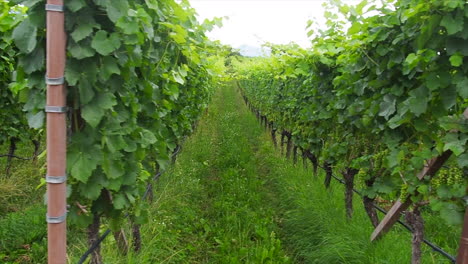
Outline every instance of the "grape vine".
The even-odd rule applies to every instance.
[[[451,224],[461,224],[466,205],[468,154],[467,148],[468,136],[468,69],[466,65],[468,38],[468,8],[463,0],[446,1],[400,0],[385,4],[367,0],[356,6],[349,6],[336,1],[328,15],[328,28],[317,33],[311,30],[313,48],[303,49],[294,45],[270,45],[272,56],[265,58],[244,59],[234,63],[242,90],[249,102],[280,129],[291,132],[295,144],[318,157],[321,163],[333,164],[335,171],[347,171],[351,168],[359,169],[356,184],[368,198],[380,197],[387,200],[405,199],[409,197],[414,202],[429,201],[432,208]],[[420,181],[416,176],[424,167],[429,159],[439,156],[448,151],[454,153],[447,163],[453,174],[439,185],[432,184],[430,175]],[[347,23],[338,19],[337,13],[346,19]],[[432,182],[444,177],[439,175]]]
[[[19,92],[25,84],[25,82],[16,82],[17,73],[15,69],[18,62],[16,57],[18,50],[13,41],[12,36],[13,29],[24,19],[25,13],[24,7],[12,3],[8,1],[1,0],[0,3],[0,91],[0,107],[2,110],[0,113],[0,144],[10,144],[10,152],[6,154],[10,160],[14,153],[16,143],[21,140],[33,140],[37,139],[39,131],[28,128],[28,121],[23,111],[24,99],[24,94],[20,94]],[[35,127],[34,119],[31,119],[29,125]]]
[[[142,198],[149,180],[160,169],[164,170],[170,162],[170,155],[183,137],[193,131],[193,125],[206,108],[212,89],[217,84],[219,67],[212,59],[222,55],[223,49],[217,49],[217,44],[206,39],[205,32],[221,22],[217,19],[199,24],[195,17],[195,12],[186,1],[126,0],[65,0],[65,29],[68,36],[67,47],[67,61],[65,77],[68,87],[67,102],[71,109],[69,115],[69,144],[67,154],[69,219],[75,224],[85,227],[99,222],[99,217],[109,217],[112,229],[120,228],[124,215],[128,213],[136,225],[146,222],[145,204]],[[27,95],[26,110],[39,126],[43,124],[45,89],[44,78],[45,20],[44,1],[40,0],[18,1],[28,8],[27,17],[13,30],[13,39],[20,52],[19,57],[18,74],[27,84],[18,92]]]

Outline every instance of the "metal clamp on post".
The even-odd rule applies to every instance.
[[[65,80],[66,79],[62,76],[63,77],[54,78],[50,78],[47,76],[46,75],[45,80],[47,85],[60,85],[64,84]]]
[[[64,7],[63,5],[47,4],[45,6],[45,10],[48,11],[60,12],[64,12]]]
[[[52,176],[46,175],[46,181],[47,183],[56,184],[60,184],[66,182],[67,178],[66,174],[65,176]]]
[[[67,214],[66,212],[64,215],[56,217],[53,217],[46,215],[46,222],[52,224],[58,224],[64,222],[65,222]]]
[[[48,113],[66,113],[68,111],[68,107],[64,106],[45,106],[45,112]]]

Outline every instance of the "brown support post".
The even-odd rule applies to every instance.
[[[375,229],[371,236],[371,242],[379,238],[393,226],[397,222],[400,217],[401,213],[407,209],[412,203],[410,197],[407,197],[406,201],[402,202],[400,199],[394,204],[390,210],[385,216],[384,218]],[[431,159],[427,161],[427,164],[417,176],[421,181],[426,175],[432,177],[442,166],[448,159],[451,155],[453,151],[447,150],[439,156]]]
[[[462,234],[460,240],[459,248],[457,257],[456,262],[458,264],[468,264],[468,211],[465,207],[464,226],[463,224]],[[465,119],[468,119],[468,108],[466,108],[463,114]],[[467,191],[468,193],[468,188]]]
[[[457,264],[468,264],[468,210],[466,210],[465,213],[463,230],[462,231],[462,235],[460,241],[458,253],[456,261]]]
[[[399,199],[396,201],[392,207],[385,216],[384,218],[375,229],[371,236],[371,241],[373,241],[379,238],[391,228],[399,219],[402,213],[413,203],[411,201],[408,197],[405,202],[403,202]]]
[[[47,103],[46,107],[47,119],[47,198],[48,246],[48,264],[66,264],[66,154],[66,89],[64,84],[65,54],[66,37],[64,27],[64,13],[63,0],[47,0],[46,8],[47,12],[47,73],[46,77],[47,89]]]

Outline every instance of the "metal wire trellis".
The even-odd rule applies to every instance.
[[[423,239],[423,242],[430,247],[435,251],[439,253],[448,259],[453,263],[457,262],[456,261],[455,257],[451,255],[435,244],[430,241],[426,239]],[[397,222],[410,232],[413,232],[413,229],[406,223],[400,220],[397,220]],[[386,210],[372,202],[372,206],[376,209],[382,213],[386,215],[388,213]],[[345,184],[344,180],[340,178],[333,174],[332,177],[340,183],[344,185]],[[353,192],[357,194],[360,198],[364,198],[363,197],[362,193],[357,190],[353,188]],[[320,168],[324,169],[323,167],[319,166]]]

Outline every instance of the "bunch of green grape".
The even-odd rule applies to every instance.
[[[456,184],[464,184],[465,178],[464,180],[463,170],[457,167],[452,167],[448,168],[444,168],[440,169],[437,175],[437,176],[432,179],[431,184],[433,188],[437,188],[441,185],[445,185],[452,186]]]
[[[362,180],[366,179],[368,172],[369,171],[365,168],[360,168],[357,174],[356,173],[356,178],[360,180]]]
[[[374,169],[378,169],[382,167],[384,163],[384,160],[388,154],[388,149],[387,149],[380,152],[379,152],[373,156],[374,168]]]
[[[406,183],[404,183],[401,188],[400,191],[400,195],[399,199],[404,203],[408,198],[409,197],[408,190],[408,186],[410,186]]]
[[[356,174],[356,178],[361,180],[365,180],[368,178],[369,174],[374,173],[382,167],[384,159],[388,153],[388,150],[384,150],[372,156],[371,159],[373,161],[372,172],[371,169],[367,167],[363,167],[359,169],[358,173]],[[368,153],[369,149],[368,144],[364,144],[364,153]]]

